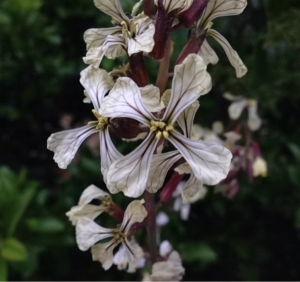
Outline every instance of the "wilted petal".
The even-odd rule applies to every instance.
[[[248,103],[249,103],[248,110],[248,125],[250,129],[250,130],[254,131],[258,130],[261,126],[262,121],[258,115],[257,110],[257,101],[255,100],[249,100]]]
[[[105,70],[101,69],[96,69],[91,66],[90,66],[86,68],[80,73],[81,79],[80,77],[80,82],[87,92],[88,96],[91,100],[93,104],[95,109],[98,110],[100,107],[102,100],[108,91],[112,88],[114,84],[113,79]]]
[[[159,88],[153,85],[148,85],[144,87],[141,87],[140,89],[142,100],[144,104],[149,112],[157,112],[161,110],[165,107],[163,102],[161,101],[160,96]]]
[[[187,137],[191,138],[192,135],[193,123],[195,115],[200,105],[198,101],[195,101],[194,103],[187,108],[178,116],[177,121],[177,122],[183,131],[183,134]]]
[[[124,214],[123,221],[120,227],[120,230],[126,234],[128,233],[131,227],[134,223],[140,223],[144,220],[147,215],[147,212],[144,206],[144,201],[142,200],[133,200],[127,207]]]
[[[92,254],[93,261],[99,261],[104,269],[104,270],[108,270],[112,265],[113,263],[113,251],[114,249],[117,245],[116,241],[113,239],[109,241],[110,242],[95,244],[97,245],[92,246],[91,250]]]
[[[241,115],[243,111],[247,105],[247,100],[245,99],[244,99],[234,102],[229,106],[228,111],[229,117],[234,120],[238,119]]]
[[[194,173],[198,180],[206,184],[211,185],[216,185],[223,179],[227,176],[229,169],[232,156],[231,152],[223,146],[216,143],[191,140],[174,131],[168,140],[181,152],[182,155],[191,167]]]
[[[151,122],[148,120],[154,119],[151,113],[145,107],[142,100],[140,91],[138,87],[135,82],[131,79],[126,77],[122,77],[117,80],[114,86],[109,95],[104,98],[102,108],[101,106],[100,113],[101,115],[112,118],[119,117],[125,117],[134,119],[140,122],[148,125]]]
[[[91,65],[95,68],[98,68],[102,60],[104,55],[105,55],[103,51],[103,46],[99,46],[101,47],[95,47],[88,50],[85,57],[83,57],[84,64],[85,63]]]
[[[180,153],[177,151],[171,151],[173,152],[168,152],[166,153],[153,155],[147,185],[147,190],[151,193],[156,193],[158,189],[160,189],[162,186],[165,180],[166,176],[172,165],[182,157]]]
[[[97,8],[108,15],[109,15],[120,23],[124,20],[128,20],[128,19],[123,10],[119,0],[94,0],[94,3]]]
[[[171,99],[168,105],[163,119],[171,123],[175,122],[178,116],[189,106],[202,95],[207,94],[210,90],[212,85],[211,82],[211,78],[209,74],[206,70],[206,65],[201,57],[195,54],[189,54],[182,64],[176,66],[175,69],[174,76],[172,84],[172,90]]]
[[[86,126],[74,129],[72,129],[55,133],[50,136],[47,141],[47,148],[54,152],[54,159],[60,168],[66,169],[74,157],[79,147],[84,140],[89,136],[94,133],[98,131],[94,125],[86,125]]]
[[[87,50],[92,49],[90,48],[98,47],[102,46],[107,36],[117,34],[122,32],[122,28],[119,26],[115,26],[117,27],[103,28],[92,28],[87,30],[84,34],[84,39],[86,43]]]
[[[207,190],[203,185],[203,183],[196,178],[193,172],[190,176],[190,177],[184,186],[183,190],[182,191],[182,200],[184,204],[188,203],[192,203],[195,202],[200,199],[204,198],[207,192]]]
[[[219,59],[217,55],[213,49],[211,47],[207,41],[208,40],[204,40],[202,44],[201,48],[198,54],[202,57],[206,65],[211,64],[215,65],[216,64],[218,63]]]
[[[106,192],[100,189],[94,185],[91,185],[85,189],[82,194],[79,201],[78,205],[85,205],[89,203],[93,200],[95,199],[104,200],[111,196]]]
[[[114,236],[113,231],[113,229],[109,229],[102,227],[89,218],[81,218],[78,222],[77,226],[76,227],[76,239],[78,246],[80,250],[85,251],[87,250],[97,242],[106,238],[112,237]]]
[[[237,78],[240,78],[246,74],[248,70],[247,69],[247,68],[242,61],[238,54],[231,46],[225,37],[224,37],[219,33],[215,30],[211,29],[208,31],[208,35],[212,36],[222,47],[224,50],[231,64],[235,69]]]

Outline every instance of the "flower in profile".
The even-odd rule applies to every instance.
[[[250,129],[250,130],[254,131],[258,130],[261,126],[262,121],[261,120],[257,112],[257,101],[252,99],[247,99],[241,96],[235,96],[227,92],[222,96],[228,100],[232,102],[228,109],[228,113],[230,118],[234,120],[237,120],[242,114],[245,109],[249,110],[248,111],[248,122],[247,122]]]
[[[84,35],[84,39],[86,43],[87,49],[86,57],[83,58],[84,62],[98,68],[104,56],[111,59],[114,59],[128,53],[129,56],[141,52],[150,53],[154,45],[153,35],[154,37],[155,28],[152,19],[142,13],[136,16],[135,14],[137,11],[139,6],[134,6],[133,10],[130,16],[125,15],[119,0],[94,0],[95,6],[101,11],[112,17],[115,26],[110,28],[93,28],[86,31]],[[141,4],[141,0],[140,2],[136,4]]]
[[[136,223],[140,223],[147,217],[147,212],[143,204],[144,201],[135,200],[129,204],[125,212],[123,220],[120,226],[114,229],[105,228],[97,224],[89,218],[81,218],[76,226],[76,238],[79,249],[85,251],[92,247],[92,256],[94,261],[99,261],[105,270],[109,269],[113,263],[113,249],[121,243],[125,249],[125,254],[121,255],[127,257],[128,269],[132,269],[133,265],[137,265],[138,261],[143,257],[143,252],[141,248],[134,240],[129,240],[132,236],[131,227]],[[96,243],[108,238],[112,238],[111,240],[104,242]]]
[[[206,70],[206,66],[200,56],[193,54],[186,58],[184,63],[175,67],[174,77],[172,85],[171,98],[163,116],[159,118],[153,115],[144,105],[142,100],[140,91],[136,84],[129,78],[119,78],[108,96],[104,99],[100,114],[111,118],[120,117],[125,117],[134,119],[146,125],[150,128],[150,132],[141,145],[125,157],[114,162],[110,167],[107,176],[107,187],[112,186],[119,191],[123,191],[126,196],[133,197],[138,197],[143,193],[147,186],[147,181],[153,154],[160,140],[167,140],[171,142],[190,165],[198,180],[211,185],[217,184],[221,179],[225,178],[228,171],[231,157],[231,152],[219,144],[208,142],[202,142],[189,139],[175,130],[175,121],[184,129],[186,124],[190,126],[189,121],[183,118],[180,122],[177,120],[181,113],[198,99],[202,95],[208,93],[211,87],[211,79]],[[157,158],[163,157],[160,154],[156,154]]]
[[[94,185],[91,185],[85,189],[82,194],[79,201],[77,206],[72,207],[66,214],[73,225],[76,225],[81,218],[85,217],[89,218],[93,220],[102,213],[110,210],[112,202],[111,197],[109,194],[100,189]],[[98,205],[89,204],[91,201],[96,199],[100,200],[102,204]]]

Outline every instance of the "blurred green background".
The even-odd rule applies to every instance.
[[[0,155],[0,279],[25,280],[141,280],[141,273],[129,275],[114,268],[104,273],[100,264],[92,261],[90,252],[80,252],[76,245],[74,228],[68,221],[65,214],[78,200],[82,190],[92,183],[103,188],[96,140],[90,138],[81,148],[79,154],[72,165],[65,171],[59,169],[52,159],[54,154],[46,149],[46,141],[50,134],[66,128],[79,126],[91,118],[90,106],[82,103],[83,89],[79,82],[79,73],[85,66],[81,59],[85,54],[84,32],[87,28],[110,26],[110,19],[94,7],[93,0],[1,0],[0,5],[0,114],[1,122]],[[171,213],[171,221],[168,226],[162,228],[161,238],[169,240],[182,256],[186,270],[185,280],[300,280],[300,112],[300,42],[299,37],[300,9],[298,0],[273,1],[251,0],[242,15],[220,19],[214,21],[214,28],[221,32],[238,52],[249,70],[245,77],[238,80],[222,49],[215,45],[221,61],[215,66],[208,66],[214,82],[211,94],[202,98],[197,123],[209,127],[216,120],[228,121],[227,111],[228,103],[221,97],[225,91],[259,100],[259,113],[263,120],[263,128],[254,135],[268,164],[268,178],[256,178],[249,184],[246,175],[240,175],[241,189],[232,201],[210,190],[205,199],[193,205],[189,221],[182,222],[178,214],[171,212],[172,205],[164,207]],[[183,29],[174,34],[175,48],[175,59],[188,33]],[[152,78],[155,78],[158,64],[148,61]],[[103,67],[109,71],[114,67],[114,61],[104,60]],[[130,11],[133,1],[122,1],[124,10]],[[114,200],[125,207],[123,195],[115,195]]]

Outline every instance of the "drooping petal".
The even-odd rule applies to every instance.
[[[247,100],[245,99],[244,99],[234,102],[229,106],[228,111],[229,117],[234,120],[238,119],[241,115],[243,111],[246,108],[247,104]]]
[[[198,101],[196,101],[187,108],[178,116],[177,121],[177,122],[183,131],[184,135],[187,137],[191,138],[192,136],[193,123],[195,115],[200,105]]]
[[[119,0],[94,0],[94,3],[97,8],[108,15],[109,15],[120,23],[123,21],[129,20],[128,19],[128,18],[125,14],[122,8],[121,4]]]
[[[102,46],[107,36],[116,34],[120,34],[122,32],[122,28],[119,26],[114,26],[116,27],[104,28],[92,28],[85,31],[84,35],[84,39],[86,43],[86,46],[87,50],[92,49],[90,48],[98,47]]]
[[[89,203],[93,200],[95,199],[104,200],[111,196],[106,192],[100,189],[94,185],[91,185],[85,189],[82,194],[79,201],[78,205],[85,205]]]
[[[232,156],[231,152],[226,148],[219,144],[211,142],[206,142],[191,140],[178,133],[175,131],[173,131],[168,140],[180,151],[182,155],[191,167],[197,179],[205,184],[212,185],[216,185],[223,179],[227,176],[229,169]]]
[[[156,139],[154,134],[150,133],[147,138],[143,141],[141,145],[129,154],[123,157],[112,164],[109,169],[107,176],[107,186],[111,189],[109,186],[111,185],[115,187],[118,191],[122,191],[127,197],[138,197],[145,191],[150,168],[151,161],[153,156],[153,153],[156,147],[159,140]]]
[[[103,179],[106,184],[107,181],[107,173],[109,168],[111,164],[122,157],[123,155],[117,150],[110,137],[108,127],[104,130],[106,131],[99,132],[100,144],[101,167],[101,171],[103,176]],[[113,189],[113,187],[109,187],[111,193],[117,193],[118,191]]]
[[[101,115],[112,118],[121,117],[125,117],[134,119],[144,124],[148,125],[150,124],[150,120],[154,118],[144,105],[142,100],[140,91],[138,87],[134,81],[129,78],[125,77],[120,77],[116,82],[114,86],[109,95],[104,98],[102,107],[99,111]]]
[[[102,227],[89,218],[81,218],[78,222],[77,226],[76,227],[76,239],[78,246],[80,250],[85,251],[87,250],[97,242],[106,238],[112,237],[114,236],[113,229],[110,229]]]
[[[200,21],[203,28],[205,28],[208,23],[214,19],[219,17],[228,16],[232,16],[241,14],[247,5],[247,0],[209,0],[206,8],[204,12]]]
[[[151,193],[156,193],[162,186],[165,180],[166,176],[172,165],[182,157],[180,153],[177,151],[171,151],[173,152],[169,152],[161,154],[157,154],[153,155],[148,179],[147,184],[147,190]]]
[[[54,159],[60,168],[66,169],[74,157],[79,147],[84,140],[89,136],[97,131],[94,125],[86,125],[86,126],[74,129],[72,129],[55,133],[50,136],[47,141],[47,148],[54,152]]]
[[[182,200],[184,204],[196,202],[198,200],[204,198],[207,192],[207,189],[204,187],[202,182],[197,179],[194,174],[193,172],[190,176],[189,180],[186,183],[183,188],[181,196],[182,196]]]
[[[173,123],[182,112],[202,95],[207,94],[210,90],[212,85],[211,78],[209,74],[206,70],[206,65],[201,57],[195,54],[189,54],[182,64],[176,66],[175,69],[172,85],[172,90],[171,99],[168,105],[163,119],[169,121],[167,122]]]
[[[102,100],[108,91],[112,88],[114,84],[113,79],[105,70],[101,69],[96,69],[91,66],[90,66],[86,68],[80,73],[81,79],[80,77],[80,82],[87,92],[88,96],[91,100],[95,109],[98,110],[100,107]]]
[[[248,107],[248,125],[250,129],[250,130],[254,131],[258,130],[261,126],[262,121],[257,112],[257,101],[255,100],[251,100],[247,103],[251,104]]]
[[[114,248],[118,245],[118,242],[113,239],[105,243],[100,243],[93,246],[92,247],[91,249],[93,261],[99,261],[104,269],[105,270],[107,270],[112,266],[113,262],[113,252]]]
[[[142,100],[149,112],[157,112],[161,110],[165,107],[163,102],[161,101],[160,96],[159,88],[153,85],[148,85],[144,87],[141,87],[140,89]]]
[[[98,68],[101,63],[103,58],[105,54],[103,51],[103,46],[98,46],[100,47],[95,47],[88,50],[85,57],[83,57],[83,60],[85,64],[87,64],[91,65],[95,68]]]
[[[213,49],[211,47],[207,41],[208,40],[204,40],[202,44],[201,48],[198,54],[202,57],[206,65],[211,64],[215,65],[216,64],[218,63],[219,59],[217,55]]]
[[[140,223],[144,220],[147,215],[147,212],[144,206],[144,201],[142,200],[133,200],[127,207],[125,211],[123,221],[120,227],[120,230],[126,234],[128,233],[131,227],[134,223]]]
[[[248,70],[241,59],[238,54],[231,46],[225,37],[224,37],[218,32],[215,30],[211,29],[208,31],[208,35],[212,36],[222,47],[224,50],[231,64],[235,69],[237,78],[240,78],[246,74]]]

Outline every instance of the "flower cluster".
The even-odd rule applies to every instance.
[[[144,266],[152,266],[151,281],[173,281],[181,280],[184,270],[179,254],[175,251],[159,253],[156,238],[156,209],[175,197],[175,206],[178,211],[182,205],[187,205],[205,196],[207,189],[204,185],[215,185],[229,182],[228,178],[237,162],[231,163],[232,156],[240,155],[227,144],[230,138],[226,141],[219,138],[203,138],[193,123],[195,115],[199,107],[199,98],[210,92],[212,85],[211,77],[207,70],[207,64],[216,64],[219,58],[206,40],[206,36],[212,36],[223,48],[238,77],[245,76],[247,69],[237,53],[223,36],[211,28],[213,19],[220,17],[240,14],[246,6],[246,0],[141,0],[136,3],[130,13],[125,13],[119,0],[93,0],[98,9],[112,18],[112,28],[91,28],[84,33],[87,51],[82,60],[88,65],[80,74],[80,82],[84,89],[84,102],[92,105],[93,118],[85,126],[52,134],[48,139],[48,149],[54,152],[54,159],[60,168],[66,169],[71,162],[83,141],[93,134],[99,134],[101,171],[108,193],[93,185],[84,190],[77,206],[73,207],[66,215],[76,227],[76,237],[79,248],[84,251],[91,248],[93,260],[99,261],[106,271],[114,264],[131,273]],[[249,126],[253,131],[260,126],[260,120],[255,112],[256,102],[237,97],[235,101],[231,96],[233,103],[228,111],[233,119],[238,119],[245,107],[249,110]],[[171,70],[170,59],[172,55],[171,33],[179,27],[190,28],[190,36]],[[119,142],[141,140],[139,146],[124,156],[112,141],[111,135],[119,138]],[[128,58],[128,63],[108,72],[100,67],[104,57],[114,59],[122,56]],[[144,59],[145,55],[159,62],[159,66],[156,82],[152,85]],[[124,212],[114,201],[111,195],[121,192],[128,198],[143,198],[131,201]],[[114,228],[102,227],[98,222],[104,212],[121,222]],[[142,248],[135,239],[135,233],[143,228],[148,230],[149,246]],[[253,148],[253,175],[262,174],[259,150]],[[154,194],[160,190],[159,202],[155,202]],[[100,200],[100,205],[93,205],[93,200]],[[167,87],[171,76],[171,87]],[[113,250],[120,245],[116,254]],[[183,216],[187,219],[187,210]],[[180,189],[175,188],[181,183]],[[184,176],[189,175],[188,181]]]

